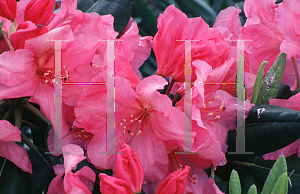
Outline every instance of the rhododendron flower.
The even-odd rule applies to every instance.
[[[299,25],[298,25],[300,21],[299,16],[300,2],[296,0],[286,0],[279,3],[277,8],[275,8],[275,20],[277,23],[279,31],[281,32],[285,39],[280,46],[280,51],[287,54],[287,58],[294,57],[298,59],[300,59],[299,49],[300,37],[300,30]]]
[[[115,178],[105,175],[107,174],[100,173],[99,178],[100,176],[100,185],[101,193],[105,194],[118,193],[124,193],[128,194],[135,193],[140,193],[144,177],[144,173],[142,165],[138,157],[134,151],[126,144],[122,142],[120,150],[121,153],[117,155],[116,161],[115,172]]]
[[[141,161],[144,168],[146,180],[161,180],[167,172],[168,164],[168,160],[167,153],[179,146],[183,146],[184,142],[184,131],[183,127],[184,117],[184,113],[172,106],[171,100],[167,96],[159,94],[157,90],[162,89],[166,82],[162,77],[154,75],[143,79],[136,87],[136,92],[132,89],[128,80],[117,76],[115,78],[116,95],[115,102],[115,121],[116,125],[115,130],[115,151],[118,151],[122,142],[129,144],[133,150],[135,150]],[[106,150],[106,143],[112,145],[113,141],[106,141],[106,86],[99,86],[97,90],[94,85],[90,87],[94,90],[87,90],[86,97],[79,101],[75,109],[76,120],[74,122],[74,126],[83,128],[87,131],[95,135],[92,139],[87,149],[90,161],[99,168],[110,169],[115,162],[115,154],[111,154],[114,150]],[[99,154],[99,152],[109,152],[106,154]],[[156,168],[155,172],[152,168]]]
[[[166,77],[172,75],[175,81],[184,81],[184,64],[185,42],[181,40],[200,40],[198,41],[192,41],[191,51],[192,59],[193,61],[199,59],[204,61],[212,66],[213,71],[220,72],[224,72],[218,76],[214,76],[208,80],[212,82],[223,82],[228,80],[226,76],[228,71],[235,61],[234,60],[235,55],[229,42],[217,29],[209,27],[201,17],[188,19],[186,15],[172,5],[171,4],[158,19],[158,31],[153,40],[153,49],[155,53],[158,65],[157,74]],[[193,82],[196,78],[193,67],[192,69],[192,80]]]
[[[57,176],[54,178],[50,184],[48,191],[49,194],[73,193],[76,194],[90,194],[93,189],[94,184],[96,176],[93,170],[86,166],[74,173],[73,174],[72,169],[76,169],[76,165],[81,161],[85,159],[84,153],[81,147],[73,144],[69,144],[62,147],[63,154],[64,158],[64,168],[60,165],[55,166],[54,168],[56,172]]]
[[[250,73],[256,75],[261,63],[264,61],[268,62],[264,69],[264,74],[266,74],[281,52],[287,53],[288,55],[284,73],[282,80],[282,84],[288,84],[294,90],[296,86],[296,83],[294,69],[290,57],[296,56],[297,51],[295,42],[297,41],[297,35],[292,35],[294,30],[287,27],[292,28],[292,24],[286,25],[286,21],[295,21],[292,19],[286,19],[286,17],[291,18],[293,11],[290,11],[285,0],[285,4],[275,4],[275,0],[260,1],[255,2],[250,0],[246,0],[244,9],[247,19],[243,28],[242,26],[240,37],[243,40],[253,40],[251,41],[245,41],[245,70]],[[296,65],[299,67],[299,61],[296,61]],[[287,17],[285,13],[290,13]],[[288,46],[290,49],[286,50]],[[297,5],[291,4],[296,7]],[[291,41],[292,36],[293,40]]]
[[[8,121],[4,120],[0,120],[0,156],[1,156],[9,160],[26,172],[32,173],[32,167],[27,153],[23,147],[21,147],[14,143],[15,141],[20,142],[21,140],[21,136],[20,138],[21,131],[16,127],[11,125]]]
[[[55,2],[55,0],[31,0],[27,5],[25,9],[24,17],[24,21],[31,21],[36,24],[40,25],[44,25],[49,19],[51,16],[52,15]]]
[[[14,20],[16,18],[17,12],[17,4],[16,0],[2,0],[0,4],[0,16],[3,17],[4,17],[10,20]]]

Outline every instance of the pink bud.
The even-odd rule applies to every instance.
[[[31,0],[27,5],[25,9],[24,17],[24,21],[31,21],[36,24],[43,25],[48,21],[51,16],[52,15],[55,2],[55,0]]]
[[[16,0],[1,0],[0,3],[0,16],[3,17],[4,17],[10,20],[14,20],[16,18],[17,12],[17,4]]]
[[[182,194],[184,193],[187,179],[188,176],[190,171],[190,167],[189,166],[185,166],[185,168],[183,171],[179,170],[172,173],[165,178],[159,186],[156,192],[156,194],[162,194],[166,193],[171,194]]]
[[[130,187],[126,181],[109,176],[103,173],[101,173],[99,174],[100,182],[100,190],[102,194],[121,194],[119,193],[126,194],[132,194],[132,191]]]
[[[123,154],[118,154],[116,159],[115,174],[116,178],[118,178],[127,181],[127,182],[131,187],[133,192],[136,193],[140,193],[144,177],[144,173],[142,165],[138,157],[134,151],[128,145],[123,142],[122,142],[120,150],[120,152],[123,152]]]

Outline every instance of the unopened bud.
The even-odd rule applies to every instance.
[[[0,16],[3,17],[4,17],[10,20],[14,20],[16,18],[17,12],[17,1],[15,0],[1,0],[0,3]]]
[[[31,0],[27,5],[25,9],[24,16],[24,21],[30,21],[34,23],[39,25],[43,25],[48,21],[51,16],[52,15],[55,2],[55,0]]]

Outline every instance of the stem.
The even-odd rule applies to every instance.
[[[175,106],[178,101],[180,101],[181,97],[180,93],[176,93],[174,99],[172,101],[172,106]]]
[[[294,69],[297,83],[297,86],[295,91],[300,90],[300,85],[299,74],[295,59],[294,57],[291,57]]]
[[[22,120],[22,124],[31,128],[32,129],[37,130],[41,132],[40,129],[41,128],[37,126],[32,123],[25,120]]]
[[[13,51],[14,51],[14,49],[9,39],[8,40],[8,36],[6,32],[7,31],[2,30],[1,35],[4,40],[7,44],[10,50]]]
[[[51,123],[45,115],[43,114],[37,109],[32,105],[30,103],[26,102],[25,104],[20,104],[20,106],[24,107],[30,111],[38,117],[49,125],[50,123],[51,125]]]
[[[172,88],[175,82],[175,79],[174,81],[173,76],[170,84],[169,85],[166,93],[167,97],[169,95]]]
[[[214,170],[214,166],[212,164],[211,167],[211,177],[214,181],[215,175]]]
[[[21,132],[21,133],[21,137],[25,144],[29,147],[35,150],[45,162],[48,166],[49,163],[47,161],[38,150],[36,146],[29,140],[23,132]],[[21,131],[22,115],[21,109],[20,108],[16,108],[14,111],[15,115],[15,126],[17,126],[20,131]]]
[[[7,111],[1,120],[5,120],[10,116],[11,110],[11,109]]]
[[[0,179],[2,174],[6,161],[6,158],[4,158],[4,161],[0,171]]]

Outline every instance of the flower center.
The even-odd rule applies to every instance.
[[[74,136],[75,138],[86,139],[91,139],[94,135],[92,133],[88,132],[84,129],[82,128],[78,128],[74,126],[73,126],[69,129],[70,131]]]
[[[37,74],[40,75],[41,78],[44,84],[47,84],[51,86],[54,86],[55,78],[55,70],[51,68],[44,68],[40,67],[40,68],[36,70]],[[62,81],[64,82],[69,78],[69,74],[68,71],[67,71],[65,66],[64,65],[63,70],[61,74]]]
[[[42,82],[51,86],[53,86],[55,81],[55,72],[54,68],[50,68],[49,69],[49,65],[47,65],[48,61],[49,63],[53,63],[53,67],[54,67],[54,61],[50,61],[53,59],[51,59],[55,53],[55,52],[51,47],[50,49],[46,49],[46,51],[39,53],[38,53],[36,58],[35,59],[35,63],[37,64],[38,68],[36,71],[37,74],[41,76]],[[60,69],[61,73],[61,78],[64,82],[69,78],[69,74],[64,65],[63,69]]]
[[[141,136],[144,130],[146,123],[147,118],[149,114],[147,108],[143,109],[145,110],[139,111],[139,112],[135,114],[130,116],[130,119],[123,119],[123,122],[120,123],[121,126],[125,125],[127,125],[123,127],[123,131],[124,133],[129,132],[127,133],[131,136],[133,136],[135,132],[136,131],[138,126],[141,124],[141,127],[137,134],[138,137],[142,137]]]
[[[168,154],[169,163],[168,174],[170,174],[175,171],[180,170],[184,170],[186,165],[182,159],[180,158],[179,154],[176,154],[174,150],[172,151],[170,151],[172,152]],[[195,175],[193,175],[190,173],[189,172],[188,179],[189,181],[194,184],[198,182],[198,181],[199,180],[195,179]]]
[[[215,121],[219,119],[220,119],[220,115],[217,115],[223,112],[226,108],[224,106],[224,101],[223,101],[219,104],[215,106],[210,106],[210,103],[211,105],[213,101],[219,98],[219,96],[217,96],[213,99],[205,99],[205,101],[202,107],[201,109],[200,107],[201,117],[202,119],[206,121]]]

